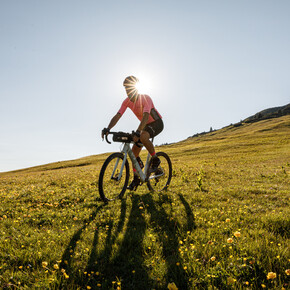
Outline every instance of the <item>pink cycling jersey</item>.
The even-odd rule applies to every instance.
[[[129,107],[140,121],[142,120],[144,112],[145,113],[149,113],[149,116],[147,124],[151,123],[157,120],[162,118],[154,106],[152,99],[147,95],[138,95],[138,96],[137,100],[133,102],[128,98],[125,99],[122,104],[121,107],[118,112],[119,114],[123,115],[127,108]]]

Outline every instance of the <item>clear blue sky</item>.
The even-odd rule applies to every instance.
[[[105,1],[91,0],[0,0],[0,171],[13,170],[55,161],[67,160],[100,153],[119,150],[119,145],[109,145],[101,141],[100,133],[117,111],[126,96],[122,83],[125,77],[133,74],[149,86],[145,93],[150,95],[164,119],[165,129],[156,140],[157,144],[179,141],[198,132],[208,131],[210,127],[217,129],[245,118],[263,109],[290,103],[290,0],[256,0],[210,0],[145,0],[109,0]],[[137,128],[139,120],[128,110],[114,129],[131,131]]]

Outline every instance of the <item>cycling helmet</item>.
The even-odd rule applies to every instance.
[[[135,85],[139,80],[134,76],[130,76],[126,77],[123,83],[123,86],[128,87],[130,87],[135,86]]]
[[[138,91],[136,87],[135,86],[138,81],[139,81],[136,77],[132,76],[127,76],[129,77],[126,77],[123,83],[123,84],[125,87],[125,89],[130,100],[133,101],[138,97]]]

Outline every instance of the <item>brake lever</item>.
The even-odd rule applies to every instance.
[[[108,139],[108,134],[106,134],[105,137],[107,143],[111,144],[111,143]]]

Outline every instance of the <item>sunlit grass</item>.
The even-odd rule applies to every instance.
[[[173,162],[173,178],[169,190],[161,194],[150,193],[144,184],[134,193],[126,192],[122,200],[104,204],[98,199],[97,184],[99,171],[107,155],[89,157],[74,161],[57,163],[8,174],[0,174],[0,287],[6,289],[162,289],[173,288],[184,289],[280,289],[289,287],[289,240],[290,224],[289,217],[290,167],[289,116],[278,119],[245,125],[238,128],[227,128],[202,137],[187,140],[178,144],[158,147],[158,151],[167,151]]]

